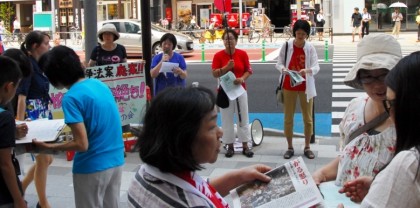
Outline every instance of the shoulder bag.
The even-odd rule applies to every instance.
[[[389,118],[389,116],[387,112],[385,112],[376,117],[372,120],[359,128],[350,134],[348,138],[344,142],[345,146],[346,145],[355,138],[365,132],[374,128],[380,124],[388,118]]]
[[[280,81],[278,86],[277,87],[275,93],[276,91],[276,94],[277,102],[283,104],[284,100],[283,91],[282,91],[284,79],[285,78],[285,74],[283,73],[281,73]],[[284,64],[286,64],[288,48],[288,42],[286,41],[285,55],[284,58]]]
[[[216,98],[216,102],[217,106],[220,106],[218,107],[225,109],[223,108],[228,108],[229,106],[229,99],[226,93],[221,85],[219,83],[219,86]]]

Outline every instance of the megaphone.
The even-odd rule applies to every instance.
[[[250,125],[250,131],[252,143],[253,146],[258,146],[262,143],[264,135],[263,127],[262,122],[258,119],[254,119],[252,123]]]
[[[255,119],[249,124],[250,130],[251,140],[249,143],[248,141],[248,146],[250,146],[252,141],[252,148],[253,147],[258,146],[262,143],[264,135],[264,132],[262,123],[259,119]],[[237,126],[238,125],[234,124],[234,134],[236,139],[235,140],[234,145],[235,151],[242,151],[242,143],[238,141],[237,134]],[[224,145],[224,148],[227,149],[227,145]]]

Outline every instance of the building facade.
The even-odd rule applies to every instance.
[[[256,9],[260,12],[266,14],[275,27],[282,27],[290,24],[296,12],[296,5],[301,5],[302,7],[298,14],[305,14],[305,8],[312,7],[317,11],[323,9],[326,22],[325,27],[332,27],[335,33],[351,33],[352,29],[350,25],[352,15],[354,7],[358,7],[361,12],[365,6],[367,8],[372,17],[370,31],[391,31],[391,15],[394,9],[389,6],[396,0],[360,0],[344,1],[322,0],[288,0],[284,1],[274,0],[232,0],[232,13],[250,13],[251,9]],[[16,10],[16,16],[20,19],[23,32],[28,31],[33,22],[33,13],[43,11],[52,11],[54,18],[54,26],[56,31],[63,32],[69,32],[72,26],[82,29],[84,16],[83,0],[12,0]],[[163,23],[165,27],[175,29],[180,22],[186,21],[187,23],[194,15],[199,26],[204,27],[210,25],[210,18],[213,13],[222,13],[216,9],[214,5],[214,0],[150,0],[150,18],[153,23]],[[140,18],[141,4],[141,0],[97,0],[97,21],[119,18]],[[400,8],[405,20],[402,23],[401,30],[417,30],[417,26],[415,23],[416,11],[418,11],[420,4],[419,0],[401,0],[399,1],[406,4],[409,8]]]

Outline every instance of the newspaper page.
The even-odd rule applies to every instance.
[[[292,207],[310,207],[316,205],[321,204],[323,200],[321,195],[306,166],[302,158],[298,157],[297,159],[292,160],[287,163],[268,172],[266,174],[273,179],[268,183],[257,181],[241,186],[234,190],[232,190],[230,194],[233,200],[233,207],[238,208],[249,208],[253,207],[270,208],[279,208],[283,207],[287,208]]]
[[[220,83],[222,87],[226,93],[229,99],[232,100],[236,99],[244,93],[245,93],[245,89],[243,88],[241,84],[235,85],[234,82],[236,78],[236,76],[230,71],[224,75],[220,77]]]
[[[28,127],[28,132],[26,136],[20,139],[16,140],[16,144],[32,143],[33,138],[39,140],[37,141],[51,142],[56,140],[66,125],[65,126],[64,119],[56,119],[52,120],[44,119],[39,119],[37,120],[25,122],[19,122],[21,123],[25,123]]]
[[[290,77],[290,84],[293,88],[294,87],[299,85],[304,81],[306,80],[299,74],[299,72],[291,70],[287,70],[283,72],[287,73]]]
[[[345,197],[347,196],[345,194],[341,194],[338,192],[340,188],[343,188],[341,186],[337,186],[334,181],[328,181],[330,182],[325,182],[320,184],[319,187],[323,197],[324,197],[324,202],[317,208],[323,208],[336,207],[340,204],[343,204],[345,208],[355,208],[360,207],[360,204],[351,201],[349,197]]]

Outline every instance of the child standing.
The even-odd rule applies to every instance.
[[[0,107],[0,207],[27,207],[23,197],[23,193],[20,180],[18,178],[17,174],[19,171],[19,165],[14,155],[13,150],[15,146],[15,133],[16,127],[14,117],[12,113]],[[22,77],[22,74],[17,63],[8,57],[0,56],[0,65],[3,67],[0,71],[0,105],[2,106],[8,103],[15,95],[17,87]]]

